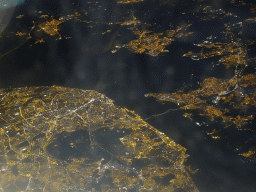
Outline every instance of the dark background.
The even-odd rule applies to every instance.
[[[245,134],[231,128],[224,131],[222,140],[214,140],[206,134],[208,127],[203,125],[199,127],[196,122],[182,116],[184,111],[178,110],[177,105],[158,102],[151,98],[145,98],[144,94],[149,93],[174,92],[180,88],[194,89],[207,77],[223,78],[227,79],[234,76],[234,69],[225,69],[223,65],[216,65],[217,59],[206,59],[197,61],[181,56],[189,51],[201,50],[193,44],[198,43],[211,35],[221,39],[224,28],[223,23],[228,22],[235,24],[246,20],[244,19],[255,17],[248,9],[253,5],[247,2],[243,5],[237,2],[232,4],[228,1],[210,1],[201,3],[193,1],[174,1],[170,2],[154,1],[147,1],[135,4],[119,5],[114,1],[100,1],[96,3],[89,3],[82,1],[63,0],[59,1],[50,0],[40,1],[25,0],[23,4],[17,5],[11,15],[7,15],[3,17],[11,17],[10,21],[3,31],[0,41],[0,87],[48,86],[55,85],[77,88],[97,90],[114,100],[116,105],[133,110],[144,119],[156,114],[160,114],[169,109],[175,109],[171,112],[145,120],[163,132],[176,142],[187,148],[187,152],[190,156],[186,164],[191,166],[192,170],[198,170],[191,176],[201,192],[230,191],[235,192],[244,191],[256,191],[256,163],[246,160],[235,151],[236,146],[243,146],[241,139]],[[122,27],[117,23],[132,19],[132,12],[141,23],[139,29],[148,28],[156,32],[163,32],[173,26],[178,26],[184,23],[193,23],[189,30],[195,32],[190,36],[178,39],[165,48],[170,51],[167,53],[162,53],[155,57],[145,54],[136,54],[125,48],[120,49],[115,53],[110,53],[118,45],[123,45],[135,38],[133,32],[126,27]],[[38,23],[40,15],[48,15],[54,18],[74,14],[74,10],[83,13],[81,20],[93,21],[90,24],[73,19],[60,24],[60,33],[62,40],[57,36],[49,36],[36,26],[32,31],[33,22]],[[199,10],[208,3],[213,9],[220,9],[231,12],[235,15],[223,19],[219,18],[202,21],[192,14],[192,10]],[[251,23],[243,26],[243,39],[255,38],[255,24]],[[18,31],[30,33],[32,39],[27,39],[28,35],[20,37],[14,35]],[[248,51],[248,55],[254,55],[254,46]],[[44,43],[35,43],[39,38],[44,38]],[[198,119],[199,123],[210,121],[206,119]],[[223,126],[218,121],[212,126]],[[17,15],[25,15],[20,19],[16,19]],[[113,22],[113,25],[107,25],[106,22]],[[110,29],[109,33],[101,34]],[[67,40],[63,37],[73,37]],[[253,122],[247,126],[254,126]],[[183,16],[182,12],[188,13]]]

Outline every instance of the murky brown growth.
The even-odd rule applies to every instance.
[[[54,86],[52,87],[42,87],[7,89],[0,89],[0,169],[0,188],[3,192],[11,191],[126,191],[132,190],[137,191],[173,191],[178,188],[182,188],[186,191],[198,191],[192,181],[183,164],[186,159],[185,149],[148,124],[132,111],[116,107],[110,99],[96,91],[75,89]]]

